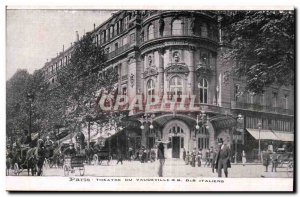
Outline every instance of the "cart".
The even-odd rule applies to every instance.
[[[76,155],[78,156],[66,156],[65,155],[63,168],[64,172],[64,176],[68,176],[70,173],[75,173],[75,169],[78,169],[79,171],[80,176],[84,176],[85,171],[84,162],[84,157],[80,155]]]
[[[277,167],[280,168],[285,168],[287,169],[287,173],[288,177],[293,177],[294,167],[294,162],[293,153],[289,152],[279,151],[277,151],[278,157]]]

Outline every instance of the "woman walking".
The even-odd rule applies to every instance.
[[[245,166],[246,160],[246,154],[244,150],[242,152],[242,160],[243,166]]]
[[[159,161],[159,168],[158,173],[159,177],[162,177],[163,175],[163,166],[165,162],[164,150],[164,146],[162,142],[161,142],[158,144],[157,157]]]

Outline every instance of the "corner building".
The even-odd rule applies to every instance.
[[[117,90],[119,95],[126,95],[129,100],[140,94],[149,101],[154,94],[161,98],[165,95],[169,101],[181,102],[185,95],[187,99],[185,105],[193,101],[195,107],[187,110],[174,109],[170,107],[161,108],[161,102],[143,110],[127,110],[131,120],[119,138],[117,143],[125,153],[130,146],[136,150],[142,146],[149,148],[153,147],[158,140],[166,141],[166,157],[171,158],[181,158],[183,149],[190,151],[194,149],[208,149],[215,146],[218,138],[222,138],[230,146],[233,154],[238,155],[244,150],[250,155],[254,154],[258,147],[258,141],[261,140],[262,149],[270,144],[279,146],[286,144],[293,147],[294,120],[294,87],[268,87],[263,95],[257,95],[250,93],[242,93],[246,82],[241,78],[237,78],[229,74],[234,63],[225,62],[222,58],[222,52],[227,49],[229,45],[223,42],[222,20],[216,12],[206,11],[140,11],[120,11],[116,13],[109,19],[91,32],[96,46],[102,47],[107,57],[107,68],[113,68],[118,70]],[[55,76],[59,69],[67,65],[72,53],[73,44],[69,49],[58,54],[57,57],[46,63],[44,68],[46,80],[54,84],[56,80]],[[238,121],[238,115],[242,115],[242,121]],[[261,129],[257,127],[258,122],[262,123]],[[204,112],[206,117],[200,116]],[[198,123],[199,128],[195,129]],[[257,137],[258,132],[261,136]]]

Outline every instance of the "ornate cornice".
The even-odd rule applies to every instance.
[[[167,69],[166,67],[165,72],[167,75],[174,74],[182,74],[187,75],[189,74],[189,70],[185,63],[169,63]]]
[[[147,67],[143,74],[143,78],[147,78],[151,76],[154,76],[158,74],[158,70],[156,66],[150,66],[152,67]]]

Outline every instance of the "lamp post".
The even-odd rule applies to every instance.
[[[28,101],[29,99],[29,130],[28,134],[30,138],[30,142],[31,140],[31,136],[32,126],[32,122],[31,124],[32,120],[32,104],[34,99],[34,95],[32,93],[28,93],[27,96]],[[40,132],[39,134],[39,139],[40,137]]]
[[[196,126],[196,130],[200,130],[198,129],[205,127],[207,129],[209,129],[209,125],[208,127],[207,122],[209,119],[208,115],[204,112],[206,111],[200,111],[200,115],[197,115],[196,122],[197,123]],[[200,119],[200,123],[201,121],[202,125],[200,128],[199,123],[199,117]]]
[[[259,157],[259,161],[261,161],[261,147],[260,138],[260,134],[262,126],[262,123],[260,122],[258,122],[259,138],[259,151],[258,149],[259,153],[258,151]]]
[[[150,122],[149,129],[153,129],[154,128],[153,124],[153,120],[155,116],[154,114],[144,114],[140,120],[139,120],[141,123],[141,127],[140,125],[141,130],[144,130],[145,128],[144,124],[149,124]],[[147,141],[146,142],[147,144]]]
[[[237,117],[238,129],[242,129],[240,125],[242,124],[244,119],[242,115],[240,114],[239,113]],[[235,140],[235,163],[237,163],[237,144],[238,140],[236,135]]]

